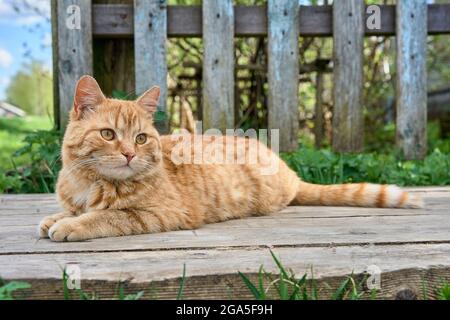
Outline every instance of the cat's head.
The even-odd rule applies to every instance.
[[[132,178],[138,178],[154,171],[161,162],[161,146],[158,133],[153,124],[153,116],[157,109],[160,92],[159,87],[153,87],[147,91],[135,101],[130,101],[111,99],[105,97],[95,79],[89,76],[83,76],[77,83],[74,96],[73,108],[70,115],[70,120],[65,133],[63,145],[63,162],[65,166],[77,167],[84,172],[91,173],[104,178],[114,180],[124,180]]]

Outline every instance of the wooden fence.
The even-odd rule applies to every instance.
[[[203,128],[234,128],[234,36],[268,36],[268,107],[269,111],[268,126],[272,129],[280,129],[280,150],[287,151],[297,149],[298,127],[298,84],[299,76],[298,49],[298,38],[304,36],[332,36],[334,40],[333,70],[334,74],[333,147],[336,151],[345,152],[361,151],[363,143],[363,107],[361,103],[361,95],[363,88],[363,36],[396,36],[397,42],[396,102],[397,110],[397,141],[407,158],[422,158],[426,152],[427,91],[426,84],[426,46],[427,35],[450,33],[450,5],[427,5],[426,0],[397,0],[397,6],[383,5],[367,7],[363,0],[335,0],[333,6],[299,6],[297,0],[267,0],[267,6],[233,6],[232,0],[204,0],[202,6],[168,6],[165,0],[135,0],[133,4],[92,4],[92,0],[52,0],[52,16],[54,49],[55,101],[57,120],[60,127],[64,128],[72,104],[74,85],[82,74],[93,74],[93,39],[120,38],[134,38],[134,61],[136,93],[139,94],[152,85],[159,85],[162,89],[161,107],[164,112],[167,95],[167,77],[166,44],[167,37],[203,37],[204,48],[202,93]],[[378,9],[380,14],[380,24],[374,28],[370,23]],[[159,130],[165,131],[167,126],[162,124]]]

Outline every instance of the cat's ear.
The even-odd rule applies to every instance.
[[[137,104],[143,108],[152,115],[157,111],[157,106],[159,101],[160,95],[160,89],[158,86],[154,86],[148,90],[139,97],[136,101]]]
[[[100,104],[106,99],[99,86],[97,82],[92,76],[84,75],[78,80],[75,91],[74,98],[74,111],[78,118],[87,112],[95,111],[95,108]]]

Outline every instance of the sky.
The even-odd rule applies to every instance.
[[[52,64],[51,33],[50,14],[50,0],[0,0],[0,100],[5,100],[5,91],[13,75],[16,74],[23,64],[29,62],[33,59],[40,60],[50,71]]]

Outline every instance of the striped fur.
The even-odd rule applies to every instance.
[[[317,185],[304,182],[300,182],[299,192],[291,204],[295,205],[347,206],[372,207],[385,208],[423,208],[424,204],[421,197],[411,194],[394,185],[382,185],[366,183],[333,185]]]
[[[105,98],[93,78],[84,76],[77,87],[74,106],[64,138],[62,153],[63,167],[58,176],[57,193],[64,212],[44,218],[39,226],[39,237],[49,237],[55,241],[77,241],[94,238],[149,233],[198,228],[205,224],[257,215],[276,213],[290,204],[311,205],[379,207],[418,208],[422,206],[421,200],[395,186],[383,186],[364,183],[323,186],[302,182],[292,170],[273,152],[255,140],[229,136],[222,137],[193,135],[171,136],[159,136],[152,124],[152,115],[155,109],[160,90],[153,88],[136,101],[123,101]],[[244,150],[244,157],[240,159],[238,151],[231,154],[232,159],[243,161],[239,163],[177,163],[172,154],[179,144],[179,138],[191,143],[190,148],[180,151],[191,156],[196,149],[205,154],[208,150],[233,146],[235,150]],[[116,136],[111,140],[103,139],[101,131],[105,129],[113,130]],[[270,163],[277,169],[269,175],[261,173]],[[260,150],[254,164],[247,155],[254,150]],[[140,133],[147,136],[145,143],[138,144],[136,138]],[[129,162],[130,153],[135,156]]]

